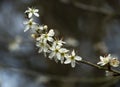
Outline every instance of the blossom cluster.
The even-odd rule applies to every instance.
[[[109,65],[113,67],[118,67],[120,63],[118,59],[119,58],[113,57],[109,54],[110,55],[108,55],[104,57],[100,56],[100,62],[96,63],[102,66]]]
[[[40,25],[34,21],[33,15],[34,16],[39,17],[39,13],[38,15],[39,10],[34,8],[27,8],[29,9],[24,12],[28,15],[28,20],[24,22],[25,26],[26,26],[24,32],[29,31],[27,30],[32,30],[32,32],[35,32],[30,35],[36,40],[36,45],[39,49],[38,53],[39,51],[39,53],[43,52],[46,58],[47,56],[49,59],[53,59],[57,62],[60,61],[62,65],[63,64],[70,64],[71,62],[71,66],[74,67],[75,67],[76,61],[80,61],[83,59],[79,56],[77,56],[74,50],[71,51],[64,47],[64,45],[67,43],[61,39],[56,39],[54,30],[52,29],[48,29],[48,26],[46,25]]]
[[[55,36],[55,33],[53,29],[48,29],[48,26],[46,25],[41,25],[35,22],[33,16],[39,17],[39,13],[38,15],[39,10],[34,8],[28,8],[25,12],[28,16],[28,17],[27,21],[24,22],[25,26],[26,26],[24,32],[29,31],[27,30],[31,30],[33,33],[31,35],[36,41],[36,46],[39,48],[38,53],[42,53],[43,52],[46,58],[47,56],[49,59],[53,59],[57,62],[60,61],[62,65],[63,64],[70,64],[71,62],[71,66],[74,68],[76,64],[76,61],[82,61],[82,58],[81,57],[76,55],[75,50],[70,51],[70,50],[64,47],[64,45],[67,43],[61,39],[57,39]],[[108,56],[104,57],[100,56],[100,62],[97,63],[98,65],[103,66],[109,65],[113,67],[118,67],[120,63],[118,59],[119,58],[113,57],[109,54]]]

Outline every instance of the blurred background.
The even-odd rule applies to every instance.
[[[120,0],[0,0],[0,87],[120,87],[119,77],[109,78],[111,77],[105,77],[105,72],[89,66],[82,64],[77,64],[74,69],[69,65],[63,65],[55,63],[55,61],[45,58],[43,54],[38,54],[38,50],[35,45],[35,41],[31,38],[29,32],[24,33],[24,28],[23,21],[25,21],[25,16],[24,11],[29,7],[34,7],[40,9],[40,18],[36,19],[37,22],[41,24],[45,24],[54,29],[58,35],[58,37],[64,37],[64,40],[68,43],[67,48],[72,49],[76,49],[78,55],[82,56],[86,60],[96,63],[99,61],[99,55],[105,55],[109,53],[119,58],[120,56]],[[117,70],[120,70],[119,66]]]

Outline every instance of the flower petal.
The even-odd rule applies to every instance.
[[[75,56],[75,60],[78,60],[79,61],[83,59],[79,56]]]
[[[31,18],[33,14],[31,12],[30,14],[29,12],[28,17]]]
[[[40,12],[39,11],[38,9],[34,9],[35,14],[36,12]]]
[[[38,13],[34,13],[35,16],[38,17],[39,17],[39,14]]]
[[[71,64],[72,68],[76,67],[75,66],[75,61],[73,60],[72,59]]]
[[[100,55],[100,60],[103,61],[103,57],[101,56]]]
[[[68,53],[66,52],[70,51],[65,48],[61,48],[60,51],[60,52],[64,53]]]
[[[27,13],[31,11],[27,10],[23,13]]]
[[[52,29],[48,32],[48,36],[54,36],[54,34],[55,34],[53,29]]]
[[[55,62],[58,63],[58,59],[56,58],[54,58]]]
[[[28,26],[27,25],[24,31],[25,32],[29,30],[31,28]]]
[[[44,52],[48,52],[48,47],[45,46],[44,48]]]
[[[61,54],[59,53],[56,54],[58,60],[61,60]]]
[[[68,59],[66,60],[65,60],[64,64],[68,64],[72,62],[70,61],[72,60]]]
[[[73,49],[72,54],[72,56],[75,56],[75,51]]]
[[[54,40],[52,37],[48,37],[48,41],[53,42]]]
[[[62,65],[64,62],[64,57],[60,57],[62,58],[60,60]]]
[[[50,53],[49,58],[51,59],[55,56],[55,52],[51,52],[53,53]]]
[[[43,50],[41,47],[38,51],[38,53],[41,53]]]

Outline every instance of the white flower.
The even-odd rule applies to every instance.
[[[26,26],[25,30],[23,31],[25,32],[29,30],[30,29],[31,29],[35,28],[36,24],[33,20],[34,19],[30,19],[30,20],[24,22],[24,23]]]
[[[46,31],[48,27],[46,26],[48,25],[41,25],[37,24],[35,27],[35,33],[39,34],[39,35]],[[40,39],[40,38],[39,37],[39,39]]]
[[[60,46],[60,48],[63,44],[67,43],[61,40],[57,40],[53,42],[53,45],[56,46]]]
[[[39,34],[43,34],[42,33],[44,29],[45,28],[41,25],[36,25],[35,29],[35,33]]]
[[[58,46],[53,46],[50,48],[51,52],[49,56],[49,57],[51,60],[54,56],[54,59],[59,60],[60,60],[59,54],[61,53],[59,53],[60,47]],[[57,61],[56,60],[56,62],[57,62]]]
[[[120,63],[118,59],[116,58],[112,58],[110,61],[110,65],[114,67],[118,67]]]
[[[39,25],[35,27],[37,28],[35,29],[40,30],[47,30],[48,29],[47,25]]]
[[[55,40],[53,38],[54,34],[55,34],[53,29],[49,30],[49,32],[45,34],[43,34],[39,37],[37,39],[38,41],[42,39],[44,40],[44,42],[48,41],[53,42]]]
[[[59,50],[59,54],[58,54],[60,58],[59,59],[61,60],[61,64],[65,63],[64,62],[64,58],[65,58],[69,55],[67,53],[70,51],[64,48],[62,48]]]
[[[39,52],[38,50],[39,53],[44,52],[45,57],[46,55],[46,53],[49,52],[49,47],[48,43],[45,43],[45,42],[41,40],[42,41],[38,41],[36,44],[37,47],[39,47]]]
[[[118,67],[120,63],[118,59],[114,57],[111,57],[110,53],[108,56],[104,57],[100,56],[100,62],[96,63],[99,64],[102,66],[106,66],[104,65],[108,64],[113,67]]]
[[[71,63],[71,65],[74,69],[76,60],[79,61],[83,60],[82,59],[80,56],[76,56],[75,53],[74,49],[71,54],[72,55],[68,55],[65,62],[63,63],[67,64]]]
[[[64,59],[67,55],[67,52],[70,51],[64,48],[59,47],[61,46],[54,46],[54,45],[50,48],[51,52],[49,56],[50,59],[54,58],[57,63],[59,59],[60,61],[61,59],[61,63],[65,62],[64,61]]]
[[[109,63],[111,58],[111,57],[110,53],[108,56],[104,57],[100,56],[100,62],[96,63],[98,64],[102,66],[103,66]]]
[[[40,25],[38,25],[37,27],[36,25],[36,30],[44,30],[44,26]]]
[[[34,15],[37,17],[39,17],[39,13],[38,15],[39,10],[38,9],[30,8],[28,6],[28,10],[25,11],[25,13],[28,13],[28,17],[30,18]]]

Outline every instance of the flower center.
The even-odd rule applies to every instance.
[[[74,56],[71,56],[71,60],[74,60]]]
[[[46,33],[45,38],[48,38],[48,35]]]
[[[31,13],[34,13],[34,10],[31,10]]]
[[[64,53],[61,53],[62,56],[64,56]]]
[[[55,52],[58,53],[60,51],[57,49],[55,49]]]
[[[32,26],[32,22],[30,20],[29,25]]]
[[[41,46],[44,46],[44,43],[42,41]]]

